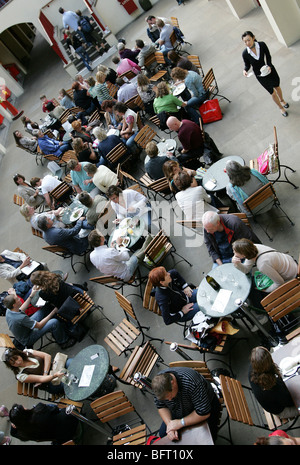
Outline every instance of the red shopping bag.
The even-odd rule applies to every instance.
[[[199,109],[203,122],[203,124],[205,124],[216,121],[221,120],[223,115],[222,114],[218,99],[214,99],[210,100],[207,100],[201,105]]]

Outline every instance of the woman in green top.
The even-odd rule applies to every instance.
[[[157,85],[155,90],[156,94],[156,98],[154,99],[153,106],[155,113],[159,115],[159,114],[163,112],[167,113],[167,117],[170,116],[175,116],[179,119],[189,119],[199,124],[199,115],[196,110],[191,107],[187,107],[187,104],[173,95],[170,91],[169,86],[163,81]]]

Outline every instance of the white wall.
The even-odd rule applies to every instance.
[[[275,0],[260,0],[261,5],[279,41],[288,47],[300,39],[300,13],[299,2],[296,0]]]

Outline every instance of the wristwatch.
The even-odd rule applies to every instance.
[[[181,418],[181,423],[184,427],[185,426],[185,422],[184,418]]]

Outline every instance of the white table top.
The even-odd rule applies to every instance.
[[[242,157],[236,156],[226,157],[222,158],[207,169],[206,173],[203,176],[203,184],[202,184],[204,188],[210,191],[218,191],[224,189],[228,185],[229,181],[228,175],[224,171],[226,164],[230,159],[236,161],[242,165],[246,165]],[[207,185],[205,184],[210,183]],[[211,186],[210,184],[213,183]]]

